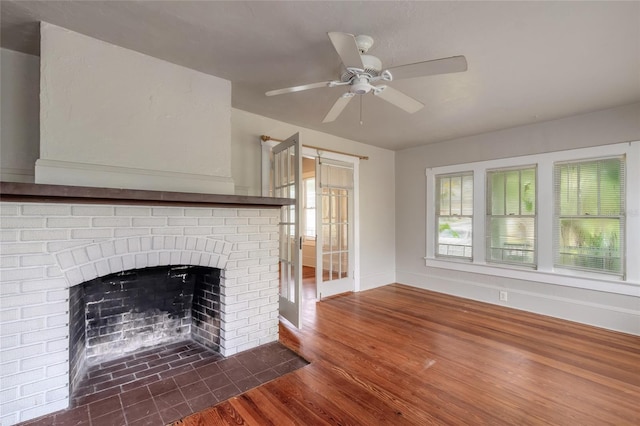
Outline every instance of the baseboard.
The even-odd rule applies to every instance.
[[[116,188],[168,191],[230,194],[234,194],[234,185],[232,177],[223,177],[175,172],[80,163],[52,160],[38,159],[35,164],[35,183]]]
[[[375,288],[390,284],[396,282],[396,276],[394,272],[385,272],[372,274],[362,275],[360,277],[360,290],[366,290]]]
[[[0,170],[0,181],[7,182],[33,183],[35,180],[34,169],[22,169],[18,168],[2,167]]]
[[[527,286],[527,282],[519,282],[512,287],[493,285],[489,282],[482,282],[480,277],[478,281],[416,273],[411,271],[397,270],[396,276],[398,283],[488,303],[499,305],[577,322],[585,324],[636,335],[640,335],[640,309],[630,309],[626,307],[598,303],[584,299],[586,295],[583,290],[569,288],[569,292],[575,294],[575,298],[563,297],[554,295],[554,285],[544,284],[548,292],[532,291],[517,287]],[[619,295],[619,300],[624,301],[626,306],[640,306],[640,297]],[[508,301],[499,301],[499,291],[506,291],[508,295]],[[566,294],[568,288],[564,288]]]

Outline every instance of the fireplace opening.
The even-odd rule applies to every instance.
[[[69,371],[70,392],[73,393],[87,368],[140,350],[191,339],[218,353],[220,340],[220,269],[198,266],[178,265],[129,270],[97,278],[70,288],[69,334],[70,338],[69,353],[70,366]]]

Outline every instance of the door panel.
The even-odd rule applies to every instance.
[[[296,198],[295,205],[283,206],[281,210],[279,229],[280,253],[279,273],[280,277],[280,315],[297,327],[301,328],[302,266],[302,249],[300,228],[301,220],[301,198],[296,195],[301,193],[302,175],[302,167],[301,146],[298,133],[274,147],[272,153],[272,186],[275,197]]]
[[[353,168],[351,164],[317,158],[316,195],[317,227],[319,231],[317,238],[316,285],[318,299],[345,292],[354,291],[353,262],[353,214]]]

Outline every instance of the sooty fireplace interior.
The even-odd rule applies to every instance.
[[[70,342],[69,351],[71,392],[77,386],[85,367],[147,347],[190,338],[218,352],[220,335],[220,269],[197,266],[164,266],[124,271],[91,280],[70,289]]]

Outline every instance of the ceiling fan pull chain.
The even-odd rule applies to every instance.
[[[362,113],[363,97],[361,94],[360,99],[360,125],[363,125]]]

